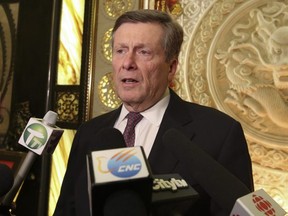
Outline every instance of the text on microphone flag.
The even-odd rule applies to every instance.
[[[96,183],[100,183],[118,181],[125,180],[129,179],[142,178],[149,176],[149,172],[147,168],[145,159],[143,155],[143,150],[139,147],[134,147],[128,148],[124,148],[112,149],[108,150],[104,150],[91,152],[91,160],[94,172],[94,178]]]
[[[23,146],[27,148],[37,154],[40,155],[44,152],[49,154],[53,153],[64,131],[64,130],[56,126],[51,126],[44,123],[45,122],[38,118],[30,118],[18,142]]]

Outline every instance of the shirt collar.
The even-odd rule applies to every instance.
[[[170,99],[170,95],[168,87],[160,101],[159,101],[154,105],[148,109],[140,113],[144,116],[143,117],[156,126],[159,126],[161,122],[166,109],[168,106],[168,104]],[[126,117],[129,112],[125,107],[123,104],[118,120],[120,122],[124,121]]]

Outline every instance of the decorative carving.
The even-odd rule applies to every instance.
[[[174,84],[173,89],[185,100],[190,101],[194,100],[191,97],[189,83],[188,78],[185,70],[188,64],[187,59],[187,55],[186,51],[189,51],[190,43],[190,38],[192,34],[193,30],[197,24],[197,22],[205,12],[206,8],[210,5],[210,1],[196,0],[190,1],[192,0],[182,0],[181,3],[183,9],[183,13],[179,16],[175,18],[183,27],[184,33],[184,38],[182,47],[182,51],[179,56],[179,63],[176,75],[175,76]]]
[[[234,2],[218,1],[208,12],[203,18],[200,25],[191,42],[190,54],[188,58],[189,67],[186,71],[193,100],[201,104],[209,106],[216,106],[238,119],[242,119],[248,135],[263,142],[282,145],[288,142],[287,132],[288,124],[285,120],[288,116],[287,94],[288,84],[288,65],[285,61],[284,54],[288,54],[288,45],[284,39],[288,31],[284,26],[287,22],[284,12],[288,6],[280,2],[262,3],[258,5],[241,1]],[[277,47],[277,43],[281,45],[281,50]],[[274,54],[276,49],[279,55]],[[243,12],[245,5],[247,9]],[[241,10],[237,9],[242,6]]]
[[[10,122],[10,108],[12,93],[12,87],[13,82],[11,82],[13,77],[14,67],[14,59],[16,43],[16,32],[19,3],[10,3],[3,1],[0,5],[0,143],[2,143],[5,138]]]
[[[102,103],[106,106],[110,108],[114,109],[120,106],[121,102],[114,90],[112,82],[112,73],[108,73],[102,77],[98,85],[98,91],[99,97]]]
[[[109,63],[111,64],[112,58],[112,46],[111,42],[112,38],[112,28],[109,29],[109,30],[104,33],[101,43],[101,47],[102,53],[101,53],[108,62]]]
[[[227,95],[224,102],[234,107],[230,107],[233,112],[261,134],[267,134],[270,136],[276,136],[273,141],[277,142],[278,137],[283,135],[283,144],[288,141],[287,133],[288,125],[288,66],[287,60],[288,54],[288,41],[287,43],[288,31],[286,13],[288,6],[281,2],[271,2],[252,10],[246,18],[235,24],[231,31],[232,37],[229,41],[230,44],[226,50],[219,49],[216,56],[225,67],[225,75],[220,75],[222,80],[226,76],[229,82],[229,87],[225,86]]]
[[[283,150],[279,150],[274,148],[268,148],[258,143],[252,142],[250,143],[249,144],[249,150],[251,157],[252,161],[262,166],[284,171],[288,171],[288,155],[287,151]]]
[[[20,103],[15,104],[15,106],[14,110],[11,114],[11,122],[9,126],[9,129],[4,140],[0,145],[0,149],[3,148],[14,151],[23,151],[27,150],[22,146],[18,144],[19,137],[20,137],[29,119],[32,115],[30,111],[30,108],[29,101],[25,101]]]
[[[217,1],[206,14],[202,19],[198,28],[194,29],[194,33],[191,38],[188,57],[185,74],[183,75],[187,76],[189,84],[188,86],[191,96],[192,100],[201,104],[209,106],[215,106],[210,94],[206,76],[207,66],[207,57],[212,40],[215,36],[215,32],[222,22],[228,16],[228,12],[230,12],[243,1],[238,1],[237,4],[232,1]]]
[[[172,15],[173,17],[177,17],[181,15],[183,11],[182,8],[181,4],[179,0],[156,0],[154,8],[157,10],[163,11],[168,13]]]
[[[68,92],[70,91],[60,92],[61,91],[57,92],[57,104],[56,111],[58,115],[59,121],[60,122],[78,123],[79,102],[79,93],[77,92]]]
[[[106,0],[104,1],[103,2],[103,7],[105,11],[107,16],[111,18],[116,18],[122,14],[123,12],[131,10],[133,8],[134,2],[131,0]]]
[[[260,165],[254,164],[253,167],[253,174],[255,186],[255,190],[261,189],[261,188],[265,190],[273,199],[287,211],[288,209],[288,195],[287,190],[288,180],[288,176],[287,172],[285,172],[277,170],[267,168]]]

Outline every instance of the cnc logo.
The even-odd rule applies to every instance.
[[[30,148],[33,149],[38,149],[42,147],[47,141],[47,137],[48,137],[46,128],[41,124],[37,123],[32,123],[34,124],[29,125],[24,132],[23,136],[25,144]]]
[[[107,165],[107,169],[105,170],[101,169],[103,160],[106,157],[99,157],[97,158],[98,162],[98,168],[99,172],[103,173],[110,173],[115,176],[117,177],[124,178],[128,178],[134,176],[138,174],[142,167],[141,161],[138,157],[134,155],[136,153],[133,148],[131,149],[126,149],[115,154],[109,159],[108,160]]]

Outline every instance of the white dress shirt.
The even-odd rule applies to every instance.
[[[135,130],[135,146],[142,146],[144,150],[147,159],[149,155],[160,126],[163,116],[168,105],[170,97],[169,90],[167,89],[162,99],[153,106],[145,111],[141,112],[141,114],[143,117],[141,121],[136,125]],[[127,123],[127,119],[126,117],[129,112],[125,107],[126,106],[122,106],[121,112],[117,120],[114,125],[114,129],[115,128],[119,130],[123,133],[125,129]]]

